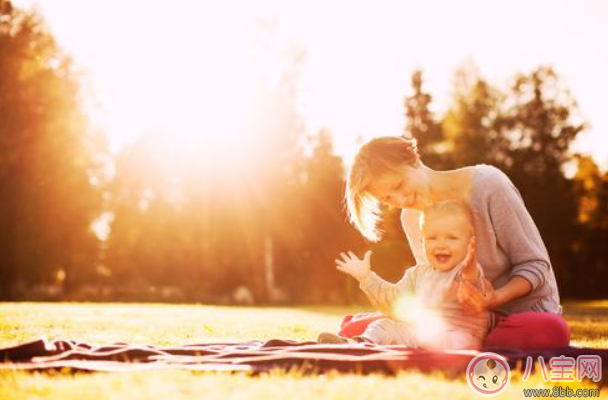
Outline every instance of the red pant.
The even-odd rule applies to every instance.
[[[525,349],[568,347],[570,339],[570,331],[565,320],[561,315],[545,312],[523,312],[515,314],[507,315],[497,314],[497,325],[488,335],[485,341],[485,346],[509,347]],[[353,315],[348,315],[343,319],[339,335],[346,337],[361,335],[369,323],[384,317],[379,313],[364,313]]]

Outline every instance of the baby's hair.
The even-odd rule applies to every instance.
[[[467,206],[464,202],[460,201],[448,200],[450,201],[444,201],[431,204],[423,210],[420,216],[420,228],[422,229],[426,220],[432,215],[439,214],[446,215],[444,214],[455,215],[459,214],[464,216],[470,225],[472,230],[474,226],[474,220],[472,212],[469,206]]]

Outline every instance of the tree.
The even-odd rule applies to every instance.
[[[293,256],[293,264],[288,268],[295,268],[290,274],[293,278],[289,289],[297,292],[299,302],[343,302],[346,298],[345,283],[351,279],[335,269],[335,261],[341,251],[361,249],[364,244],[362,237],[347,221],[344,207],[343,196],[345,187],[344,168],[341,158],[334,154],[331,134],[329,130],[323,129],[316,135],[312,154],[306,158],[302,166],[299,190],[293,191],[292,209],[298,209],[298,213],[294,213],[297,222],[288,228],[301,233],[301,247]]]
[[[502,165],[507,145],[497,126],[503,95],[482,78],[474,65],[467,65],[455,72],[453,103],[443,118],[441,124],[446,138],[449,155],[454,167],[484,163]]]
[[[566,294],[578,297],[605,297],[605,283],[608,278],[608,250],[605,245],[608,241],[608,171],[602,174],[597,165],[590,157],[576,156],[577,171],[573,179],[574,191],[578,200],[578,216],[576,224],[573,228],[575,234],[570,249],[572,253],[569,261],[571,268],[568,275],[569,284],[566,289]]]
[[[413,93],[404,100],[406,120],[406,135],[417,139],[418,149],[424,163],[433,168],[437,168],[441,169],[447,166],[445,139],[443,133],[441,125],[436,121],[433,112],[431,111],[432,95],[423,90],[423,74],[421,70],[417,70],[412,74],[411,81],[411,85]]]
[[[505,164],[511,168],[515,168],[525,174],[544,178],[554,178],[563,176],[562,166],[571,159],[569,147],[578,134],[586,128],[586,124],[581,120],[577,103],[568,89],[561,81],[553,69],[549,67],[540,67],[530,73],[516,75],[508,93],[508,98],[499,126],[509,143],[510,154]]]
[[[66,283],[71,284],[93,273],[99,242],[89,227],[99,211],[101,193],[96,187],[100,165],[99,160],[105,146],[99,135],[92,134],[81,106],[79,81],[73,63],[59,48],[39,17],[33,13],[27,13],[14,8],[10,1],[0,0],[0,257],[0,297],[7,298],[12,296],[17,283],[23,285],[67,279]]]

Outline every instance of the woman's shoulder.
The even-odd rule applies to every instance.
[[[499,168],[492,165],[484,164],[475,165],[475,175],[480,178],[493,180],[500,179],[505,179],[503,178],[509,179],[505,173]]]
[[[474,189],[479,193],[486,193],[490,194],[498,192],[502,190],[515,188],[509,177],[500,169],[494,166],[485,164],[480,164],[475,166]]]
[[[511,203],[514,198],[513,196],[521,198],[520,192],[506,174],[500,169],[491,165],[482,164],[475,167],[476,171],[471,192],[471,205],[474,210],[480,210],[488,208],[492,204],[497,204],[507,202]]]

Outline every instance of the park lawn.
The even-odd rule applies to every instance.
[[[0,303],[0,348],[41,337],[72,339],[101,344],[122,341],[137,344],[152,344],[161,345],[277,338],[300,340],[314,340],[320,331],[336,331],[342,314],[359,311],[351,308],[320,307],[270,308],[204,306],[200,305],[65,303]],[[253,377],[243,373],[203,373],[183,371],[166,371],[119,373],[86,373],[56,372],[38,373],[5,371],[0,373],[0,399],[55,399],[60,400],[135,399],[161,398],[168,399],[306,399],[322,397],[332,399],[417,399],[421,398],[458,399],[476,398],[463,378],[450,379],[438,374],[431,375],[407,371],[392,377],[374,374],[365,376],[350,374],[303,375],[297,371],[286,372],[278,371]],[[566,303],[565,314],[572,329],[574,345],[608,348],[608,301]],[[538,375],[524,383],[519,375],[514,375],[507,390],[500,399],[523,399],[523,388],[553,388],[557,384],[543,381]],[[572,389],[597,387],[592,382],[566,384]]]

